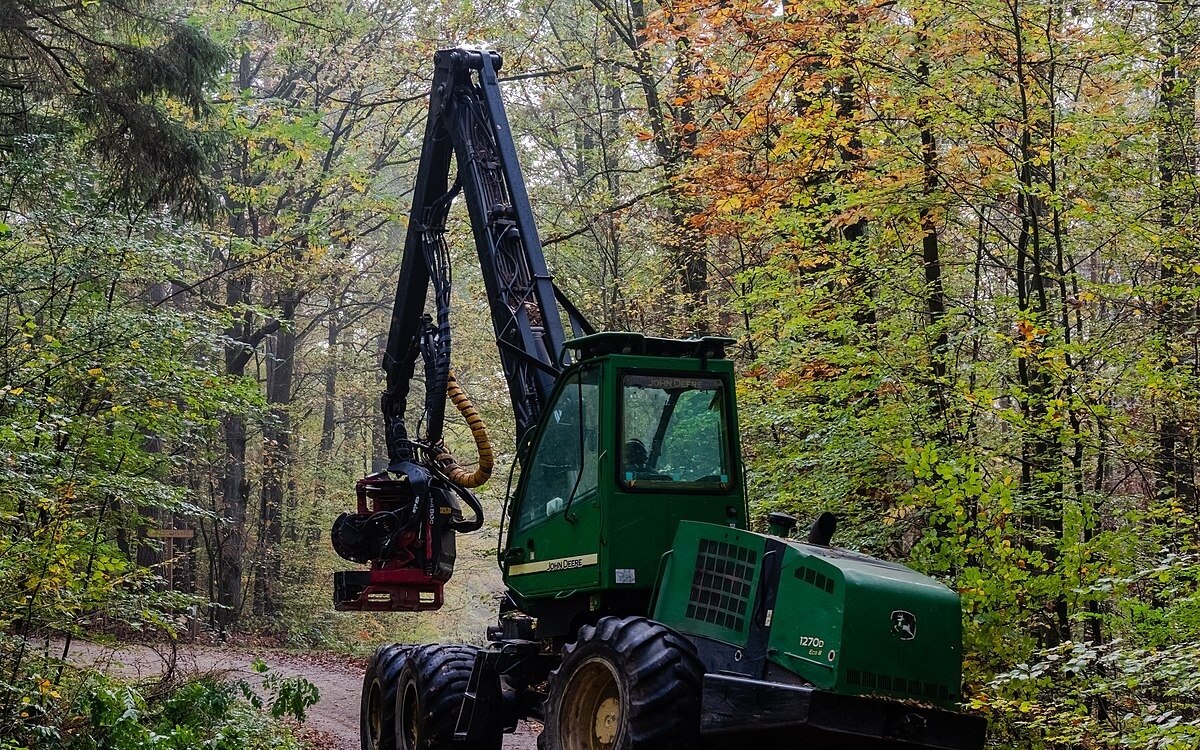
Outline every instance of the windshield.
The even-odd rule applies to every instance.
[[[729,486],[731,473],[724,382],[718,378],[644,374],[626,374],[622,379],[622,426],[620,479],[625,487],[661,490],[706,488],[723,490]]]
[[[598,480],[598,454],[596,440],[599,417],[599,367],[586,367],[569,376],[556,401],[551,408],[537,445],[526,468],[529,473],[515,525],[518,532],[567,512],[574,503],[595,493]]]

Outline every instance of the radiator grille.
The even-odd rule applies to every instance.
[[[746,616],[749,609],[751,587],[758,560],[758,551],[737,545],[713,540],[700,540],[692,585],[686,616],[691,619],[738,631],[744,630]]]
[[[849,683],[871,690],[903,695],[908,697],[930,701],[949,701],[957,696],[945,685],[914,680],[866,671],[847,669],[847,678]]]

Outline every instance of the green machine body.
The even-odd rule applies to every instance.
[[[756,679],[796,681],[841,694],[877,695],[953,707],[960,697],[962,649],[959,595],[943,585],[904,566],[846,550],[702,523],[682,522],[667,556],[653,618],[695,639],[709,668]]]

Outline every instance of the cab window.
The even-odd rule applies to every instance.
[[[548,412],[536,446],[524,468],[526,473],[523,496],[515,526],[519,532],[538,524],[593,496],[597,489],[599,451],[597,438],[599,407],[599,367],[588,367],[568,376]]]
[[[731,478],[725,384],[720,378],[628,373],[621,377],[622,429],[619,479],[624,487],[651,489],[659,491],[710,489],[727,489]]]

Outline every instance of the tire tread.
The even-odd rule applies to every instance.
[[[444,750],[451,747],[461,707],[479,649],[474,646],[450,644],[431,644],[411,649],[408,662],[418,689],[423,715],[420,719],[421,731],[417,750]],[[495,742],[479,743],[486,746],[470,748],[464,746],[464,750],[499,750],[501,737],[496,737]]]
[[[545,704],[546,728],[538,738],[538,750],[561,750],[553,724],[563,697],[564,686],[576,662],[596,653],[611,659],[618,672],[623,675],[628,694],[625,741],[617,750],[694,750],[699,744],[700,696],[704,669],[691,642],[663,625],[643,617],[605,617],[594,626],[588,625],[581,628],[576,641],[564,647],[560,664],[550,675],[550,693]]]
[[[368,663],[364,676],[362,695],[360,702],[360,745],[363,750],[395,750],[395,709],[399,675],[411,646],[399,644],[388,644],[379,646]],[[381,695],[382,733],[379,744],[372,747],[367,726],[367,716],[369,695],[375,681],[379,683]]]

